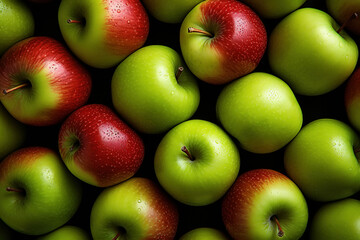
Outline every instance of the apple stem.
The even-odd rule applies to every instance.
[[[340,33],[348,24],[351,20],[359,18],[359,15],[360,13],[356,12],[354,12],[340,27],[337,31],[337,33]]]
[[[78,20],[68,19],[67,22],[67,23],[71,24],[69,23],[80,23],[82,22]]]
[[[181,149],[181,152],[182,150],[185,154],[186,152],[186,154],[191,161],[195,160],[189,151],[186,147],[187,146],[183,146]]]
[[[276,222],[278,229],[278,234],[276,234],[280,237],[283,237],[284,235],[284,233],[278,220],[276,216],[273,216],[272,219]]]
[[[181,67],[178,67],[175,77],[176,77],[176,79],[177,81],[184,70],[184,67],[180,66]]]
[[[115,240],[119,238],[121,234],[121,232],[116,233],[118,234],[111,240]]]
[[[25,191],[23,189],[17,188],[8,187],[7,186],[6,191],[15,192],[22,193]]]
[[[5,96],[7,94],[18,89],[26,87],[30,85],[28,82],[26,82],[24,83],[9,89],[5,89],[2,91]]]
[[[204,30],[198,29],[191,27],[188,28],[188,33],[200,33],[205,35],[209,37],[213,37],[213,34],[210,33]]]

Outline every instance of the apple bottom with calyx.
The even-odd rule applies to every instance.
[[[173,239],[176,233],[179,219],[179,213],[176,205],[157,184],[150,180],[145,178],[134,177],[117,185],[107,188],[101,192],[95,201],[91,211],[90,222],[91,233],[94,240],[113,239]]]
[[[89,240],[91,239],[89,234],[83,229],[79,227],[70,225],[65,225],[47,234],[36,239],[37,240]]]
[[[200,227],[202,228],[197,228],[190,231],[181,236],[179,240],[224,240],[229,240],[229,238],[222,232],[217,229],[204,227]]]
[[[360,236],[360,229],[359,225],[360,221],[360,201],[352,198],[344,199],[322,205],[315,214],[312,220],[310,228],[310,240],[337,240],[341,239],[352,240],[358,240]]]
[[[81,184],[67,169],[57,154],[53,150],[42,147],[28,147],[17,150],[6,157],[0,164],[0,218],[10,227],[16,231],[28,235],[39,235],[47,233],[61,226],[71,219],[80,205],[82,193],[82,188]]]
[[[222,215],[223,221],[228,232],[235,240],[273,240],[277,239],[290,240],[299,240],[305,231],[308,220],[308,212],[307,203],[299,188],[286,176],[278,171],[267,169],[255,169],[241,174],[225,196],[222,205]]]

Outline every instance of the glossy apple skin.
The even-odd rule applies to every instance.
[[[133,130],[124,122],[107,106],[100,104],[90,104],[82,107],[75,111],[65,120],[60,129],[58,141],[60,154],[65,164],[74,175],[83,181],[92,185],[100,187],[107,187],[121,182],[133,176],[137,171],[141,165],[144,157],[144,145],[142,140],[137,133]]]
[[[82,195],[82,188],[81,184],[65,167],[57,153],[50,149],[42,147],[26,147],[18,150],[7,156],[0,164],[0,217],[5,223],[16,231],[28,235],[39,235],[47,233],[61,226],[71,219],[77,210],[80,204]],[[22,189],[26,192],[15,192],[5,190],[9,187],[18,189]]]
[[[301,7],[306,1],[307,0],[294,0],[290,1],[286,0],[269,0],[265,1],[259,0],[244,0],[243,2],[253,8],[255,12],[257,12],[260,16],[264,18],[275,19],[283,17],[297,9]]]
[[[89,234],[83,229],[79,227],[70,225],[65,225],[45,235],[38,238],[36,239],[39,240],[63,240],[67,239],[76,240],[89,240],[91,239]]]
[[[264,25],[260,19],[247,5],[235,0],[209,0],[199,4],[191,10],[182,23],[180,30],[180,44],[183,57],[189,68],[199,79],[211,84],[224,84],[253,71],[257,66],[262,58],[266,48],[267,42],[267,34]],[[203,34],[187,32],[189,27],[192,27],[212,33],[214,37],[209,37]]]
[[[26,82],[30,83],[30,87],[21,88],[7,94],[1,94],[0,99],[3,104],[10,114],[19,121],[25,124],[37,126],[46,126],[56,124],[63,120],[70,113],[86,103],[90,95],[92,83],[91,78],[88,72],[67,50],[62,44],[53,38],[37,36],[25,39],[11,47],[3,56],[0,61],[0,89],[2,90],[14,87]]]
[[[9,48],[17,42],[34,35],[35,24],[33,15],[31,11],[28,7],[23,1],[19,0],[0,0],[0,26],[1,24],[0,33],[0,56]]]
[[[308,220],[308,210],[306,200],[298,187],[286,176],[280,172],[269,169],[254,169],[241,174],[225,196],[222,203],[222,219],[229,234],[236,240],[276,240],[274,239],[293,240],[299,239],[305,231]],[[275,222],[271,217],[276,216],[284,233],[283,237],[278,237],[278,228]]]
[[[222,197],[234,182],[238,174],[240,167],[240,156],[237,148],[231,139],[220,127],[213,123],[204,120],[192,119],[184,122],[176,126],[165,135],[159,144],[156,151],[154,161],[154,167],[156,176],[159,182],[168,193],[177,200],[185,204],[193,206],[203,206],[213,203]],[[191,160],[181,149],[184,145],[195,159]]]
[[[301,108],[294,94],[288,85],[276,76],[267,73],[259,72],[253,72],[228,84],[219,94],[216,105],[216,113],[218,118],[225,129],[229,133],[238,140],[242,148],[254,153],[269,153],[279,150],[291,141],[295,137],[302,127],[303,117]]]
[[[355,151],[360,148],[359,139],[355,131],[346,124],[338,120],[332,119],[317,119],[306,125],[286,148],[284,155],[284,164],[287,174],[299,187],[308,198],[318,201],[332,201],[348,197],[354,194],[360,190],[360,169],[358,157]]]
[[[197,228],[190,231],[181,236],[179,240],[210,240],[208,239],[215,240],[229,240],[229,238],[222,232],[218,230],[213,228],[201,227],[202,228]]]
[[[326,0],[326,4],[328,12],[341,24],[345,23],[354,13],[358,13],[360,15],[360,1],[358,0]],[[345,29],[354,34],[359,35],[360,35],[360,16],[356,19],[353,19],[347,23]]]
[[[360,233],[359,223],[360,221],[360,201],[356,199],[350,198],[344,199],[322,205],[318,211],[314,214],[310,228],[310,240],[339,240],[337,239],[355,240],[359,239]]]
[[[344,102],[347,115],[348,118],[353,127],[360,131],[360,68],[357,68],[352,74],[346,83],[345,94]]]
[[[5,156],[21,146],[25,142],[26,134],[26,130],[25,126],[12,117],[7,111],[1,103],[0,106],[0,133],[1,131],[0,140],[0,160],[5,157]]]
[[[276,25],[269,38],[268,51],[268,58],[271,69],[275,74],[288,83],[295,93],[311,96],[320,95],[330,92],[347,80],[355,68],[358,57],[358,48],[355,41],[343,30],[339,35],[336,31],[340,27],[330,15],[323,11],[313,8],[301,8],[290,14],[283,19]]]
[[[149,21],[147,13],[140,0],[80,0],[76,1],[70,0],[62,0],[59,7],[58,18],[60,29],[63,37],[68,46],[75,54],[79,58],[84,62],[89,65],[96,68],[109,68],[115,66],[131,53],[143,46],[147,39],[149,31]],[[68,19],[84,21],[82,23],[68,23]]]
[[[91,232],[94,240],[113,239],[121,231],[120,239],[145,239],[149,240],[166,239],[174,239],[176,233],[179,220],[179,215],[177,207],[174,203],[157,184],[150,180],[145,178],[134,177],[117,185],[107,188],[98,196],[94,203],[91,213],[90,222]]]
[[[112,102],[117,112],[135,129],[141,132],[149,134],[156,134],[165,132],[174,126],[188,119],[194,114],[198,107],[200,100],[200,93],[196,78],[192,74],[188,69],[180,54],[171,48],[160,45],[149,45],[138,50],[123,61],[116,69],[113,75],[111,84]],[[183,71],[177,80],[176,75],[179,67],[184,67]]]
[[[148,11],[158,20],[167,23],[181,23],[185,17],[191,10],[194,7],[199,3],[204,0],[175,0],[171,1],[165,0],[143,0],[142,2]]]

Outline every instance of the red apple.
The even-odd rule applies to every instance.
[[[256,13],[246,5],[236,0],[209,0],[201,3],[194,7],[185,18],[181,26],[180,33],[180,44],[182,53],[185,61],[190,69],[199,79],[212,84],[223,84],[247,74],[253,71],[258,65],[264,54],[267,43],[267,34],[263,23]]]
[[[141,138],[108,107],[101,104],[90,104],[80,108],[71,114],[64,122],[61,127],[59,134],[58,142],[60,154],[68,169],[77,177],[83,181],[95,186],[104,187],[110,186],[121,182],[133,176],[139,168],[142,163],[144,155],[144,146]]]
[[[352,74],[348,80],[346,84],[345,93],[345,107],[348,118],[351,124],[358,130],[360,130],[360,68],[359,66]]]
[[[26,124],[40,126],[50,125],[58,123],[74,110],[85,104],[90,95],[92,83],[91,78],[88,72],[67,50],[61,43],[56,40],[49,37],[32,37],[19,42],[11,47],[0,59],[0,92],[0,100],[11,115],[21,122]]]

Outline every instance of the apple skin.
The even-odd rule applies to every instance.
[[[144,45],[147,39],[149,31],[149,21],[147,13],[141,2],[137,0],[62,0],[59,7],[58,18],[61,33],[65,41],[69,47],[79,59],[91,66],[97,68],[109,68],[118,64],[131,53]],[[68,19],[81,21],[81,23],[68,23]]]
[[[0,61],[0,90],[10,89],[21,84],[26,83],[30,85],[5,94],[0,94],[0,100],[11,115],[19,121],[25,124],[36,126],[45,126],[57,124],[73,111],[86,103],[90,95],[92,83],[90,75],[86,69],[72,56],[62,44],[53,38],[37,36],[25,39],[12,46],[2,57]]]
[[[288,14],[301,7],[306,1],[307,0],[294,0],[290,1],[286,0],[269,0],[265,1],[261,0],[243,0],[244,3],[247,4],[255,10],[261,17],[271,19],[275,19],[283,17]]]
[[[301,108],[294,94],[290,88],[285,82],[273,75],[261,72],[254,72],[232,82],[223,88],[218,97],[216,105],[216,113],[219,120],[227,132],[236,138],[239,142],[242,148],[253,153],[269,153],[279,150],[291,141],[301,129],[303,121],[303,117]]]
[[[347,21],[345,28],[350,32],[357,35],[360,35],[360,18],[358,17],[347,22],[348,19],[356,12],[359,16],[360,14],[360,1],[358,0],[326,0],[326,6],[329,13],[331,15],[341,24],[343,24]]]
[[[151,14],[154,17],[158,20],[167,23],[181,23],[185,17],[190,11],[191,9],[204,0],[175,0],[171,1],[165,0],[141,0],[146,8]]]
[[[277,171],[269,169],[254,169],[241,174],[225,196],[222,203],[222,215],[223,221],[228,232],[235,240],[239,239],[244,240],[270,240],[274,239],[293,240],[300,239],[306,229],[308,220],[308,212],[307,203],[302,193],[295,183],[283,174]],[[282,237],[278,236],[279,230],[277,225],[273,217],[276,216],[284,233]]]
[[[147,239],[151,240],[162,239],[174,239],[177,229],[179,218],[178,210],[176,205],[156,183],[149,179],[138,177],[134,177],[126,181],[111,187],[105,189],[100,194],[95,201],[91,212],[90,221],[91,232],[94,240],[113,239],[118,234],[120,234],[120,239]]]
[[[0,56],[9,48],[17,42],[34,35],[35,28],[35,24],[33,15],[31,11],[27,5],[21,0],[0,0],[0,37]]]
[[[160,184],[173,198],[182,203],[193,206],[203,206],[213,203],[222,197],[231,186],[237,177],[240,167],[240,156],[237,148],[230,137],[216,124],[204,120],[192,119],[179,124],[169,131],[163,138],[159,144],[156,151],[154,161],[154,167],[156,176]],[[188,155],[181,150],[184,146],[188,149],[193,159],[190,159]]]
[[[268,58],[269,64],[274,74],[278,76],[290,85],[294,92],[298,94],[312,96],[325,94],[335,89],[348,79],[355,68],[358,58],[358,48],[355,41],[343,30],[339,35],[336,31],[340,27],[330,15],[323,11],[313,8],[301,8],[288,15],[277,24],[271,33],[268,46]]]
[[[355,131],[343,122],[335,119],[328,119],[325,118],[312,121],[306,125],[286,148],[284,154],[284,164],[287,174],[300,188],[306,197],[316,201],[332,201],[348,197],[360,191],[360,168],[358,160],[360,158],[356,152],[360,147],[359,139]]]
[[[0,218],[10,227],[16,231],[28,235],[39,235],[47,233],[61,226],[71,219],[79,207],[82,197],[82,185],[65,167],[57,153],[50,149],[42,147],[26,147],[15,151],[6,157],[0,164]],[[22,191],[20,192],[6,190],[8,187]]]
[[[60,129],[58,141],[60,155],[70,172],[81,180],[89,184],[100,187],[107,187],[121,182],[133,176],[137,171],[141,165],[144,157],[144,145],[142,140],[139,135],[117,116],[110,108],[105,105],[99,104],[90,104],[82,107],[73,112],[63,123]]]
[[[222,232],[218,230],[213,228],[201,227],[202,228],[197,228],[190,231],[181,236],[179,240],[210,240],[208,239],[215,240],[229,240],[229,238]]]
[[[345,107],[347,116],[350,122],[353,127],[360,131],[360,110],[359,112],[360,106],[360,68],[359,66],[352,74],[346,83],[344,102]]]
[[[193,8],[185,18],[181,25],[180,32],[180,45],[183,57],[190,70],[200,79],[211,84],[224,84],[253,71],[258,65],[264,54],[267,43],[267,34],[263,23],[257,15],[247,5],[235,0],[211,0],[202,2]],[[194,32],[190,33],[187,31],[191,27],[212,33],[213,37],[210,37],[203,34]]]
[[[200,94],[197,80],[194,76],[187,68],[180,55],[174,49],[161,45],[149,45],[138,50],[125,59],[116,69],[113,75],[111,85],[112,101],[116,110],[132,127],[141,132],[149,134],[156,134],[165,132],[174,126],[188,119],[194,114],[198,107],[200,100]],[[184,69],[178,78],[176,76],[180,66]]]
[[[83,229],[79,227],[70,225],[65,225],[45,235],[38,238],[36,239],[39,240],[63,240],[67,239],[76,240],[89,240],[91,239],[89,234]]]
[[[351,240],[355,240],[359,239],[360,233],[359,223],[360,221],[360,201],[356,199],[349,198],[344,199],[322,205],[318,211],[315,214],[312,220],[309,232],[310,232],[310,240],[337,240],[342,239]]]
[[[12,152],[16,149],[20,148],[25,141],[26,135],[26,130],[25,126],[12,117],[7,111],[1,103],[0,104],[0,133],[1,131],[0,140],[0,160],[6,156],[8,154]]]

